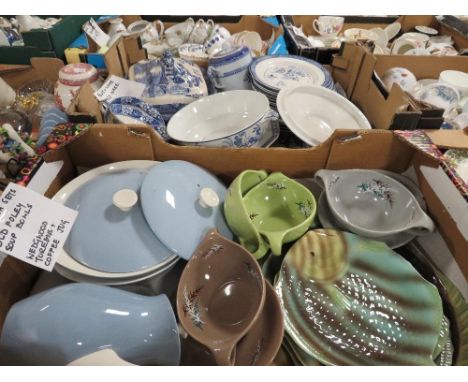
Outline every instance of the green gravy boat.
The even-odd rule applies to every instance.
[[[269,175],[264,171],[247,170],[241,173],[232,183],[225,201],[225,215],[229,226],[239,238],[242,245],[252,252],[257,259],[263,257],[270,248],[274,255],[280,255],[283,244],[298,239],[309,229],[316,213],[316,202],[312,194],[306,187],[278,172]]]

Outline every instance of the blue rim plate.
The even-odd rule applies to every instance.
[[[269,85],[263,81],[259,77],[256,73],[258,65],[266,60],[287,59],[302,61],[314,66],[314,67],[319,69],[324,75],[324,79],[321,85],[325,87],[329,87],[333,80],[330,74],[322,65],[317,62],[313,60],[298,56],[292,55],[277,55],[273,56],[269,54],[268,56],[264,56],[257,59],[252,62],[249,68],[249,70],[252,80],[260,84],[265,88],[269,89],[271,91],[275,91],[277,92],[281,89],[278,87]]]

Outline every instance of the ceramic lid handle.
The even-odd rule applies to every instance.
[[[125,212],[130,211],[133,206],[137,203],[138,199],[138,194],[134,191],[130,189],[122,189],[114,193],[112,201],[114,205],[115,206],[121,210]]]
[[[205,208],[213,208],[217,207],[220,203],[219,197],[217,193],[213,189],[209,188],[203,188],[200,192],[200,196],[199,201],[200,205]]]

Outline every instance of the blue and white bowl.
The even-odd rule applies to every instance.
[[[457,107],[460,97],[459,91],[452,86],[441,82],[430,84],[424,87],[417,93],[416,97],[421,101],[431,105],[438,108],[444,109],[446,113]]]
[[[152,126],[160,135],[165,140],[169,139],[166,128],[165,122],[155,105],[151,105],[135,97],[120,97],[112,101],[108,106],[107,110],[106,121],[110,123],[135,124],[140,124]]]
[[[203,98],[188,105],[173,116],[168,125],[168,135],[181,145],[217,147],[268,147],[279,137],[278,114],[270,109],[269,101],[267,97],[261,93],[249,90],[234,90],[220,93]]]

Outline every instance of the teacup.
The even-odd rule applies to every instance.
[[[15,304],[8,313],[0,340],[0,363],[11,365],[66,365],[81,357],[104,348],[114,349],[121,358],[129,362],[142,365],[178,365],[180,361],[180,342],[176,319],[168,298],[164,295],[147,297],[108,287],[89,284],[73,283],[53,288],[25,299]]]
[[[212,229],[206,236],[195,252],[186,266],[180,279],[177,294],[177,310],[180,323],[190,336],[210,349],[218,365],[234,365],[236,356],[235,351],[237,343],[252,327],[262,311],[265,300],[265,282],[262,275],[260,266],[252,255],[239,245],[225,238]]]
[[[120,18],[114,18],[107,21],[110,25],[108,29],[107,33],[111,38],[115,35],[119,33],[123,33],[127,32],[127,27],[123,24],[123,20]]]
[[[213,30],[211,34],[205,43],[205,48],[209,56],[212,56],[219,52],[223,49],[223,46],[231,36],[230,32],[225,28],[219,25],[216,25]]]
[[[164,32],[164,24],[159,20],[155,21],[153,24],[148,21],[144,20],[140,20],[133,23],[128,26],[128,33],[131,35],[139,35],[141,39],[142,44],[145,44],[154,40],[158,40],[160,35],[161,37]],[[157,25],[160,25],[160,30],[158,33]]]
[[[395,83],[399,85],[404,91],[411,91],[417,84],[417,80],[413,73],[407,69],[402,67],[395,67],[387,70],[383,75],[382,80],[387,90],[390,91],[392,87]]]
[[[206,22],[202,19],[199,19],[196,23],[188,39],[189,44],[190,43],[197,44],[204,44],[211,32],[211,31],[214,27],[214,23],[211,19]]]
[[[452,86],[445,83],[439,82],[435,82],[437,83],[430,84],[422,88],[418,93],[417,98],[421,101],[431,105],[438,108],[444,109],[445,113],[449,113],[452,109],[456,108],[460,100],[460,94],[458,90]]]
[[[458,55],[458,51],[450,44],[444,43],[433,43],[432,45],[431,43],[427,49],[428,51],[431,55],[440,56],[456,56]]]
[[[259,55],[264,47],[262,39],[258,32],[250,31],[244,31],[231,36],[231,40],[235,46],[245,46],[249,47],[254,55]]]
[[[282,245],[295,240],[305,233],[311,225],[316,212],[316,202],[311,192],[301,184],[287,177],[279,172],[271,174],[265,179],[250,189],[245,195],[241,201],[253,225],[260,235],[267,243],[274,255],[281,255]]]
[[[320,16],[319,18],[314,20],[312,25],[315,31],[322,36],[327,37],[336,37],[342,29],[344,22],[344,17],[328,16]]]
[[[405,33],[394,42],[392,48],[392,54],[405,54],[408,50],[415,49],[425,48],[429,40],[429,36],[419,33]]]
[[[165,35],[168,40],[171,39],[175,42],[175,37],[181,41],[177,46],[187,42],[191,33],[195,26],[195,22],[192,17],[188,19],[181,23],[176,24],[170,27],[165,31]],[[174,44],[170,43],[168,44],[175,46]]]
[[[235,90],[250,89],[251,87],[248,72],[249,65],[252,61],[252,57],[250,49],[244,46],[229,50],[226,52],[223,51],[213,56],[209,61],[209,65],[207,74],[214,83],[215,87],[219,90]]]

